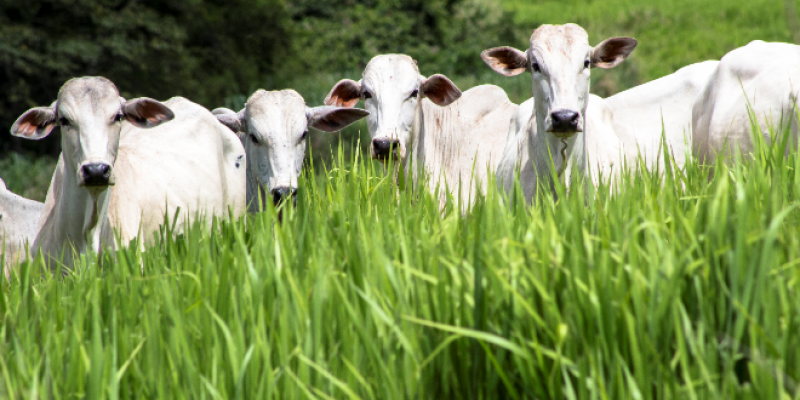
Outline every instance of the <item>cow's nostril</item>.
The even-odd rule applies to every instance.
[[[553,131],[558,132],[573,132],[577,130],[580,116],[579,113],[569,110],[559,110],[551,113],[551,117],[553,129]]]
[[[89,164],[83,165],[81,169],[85,185],[90,186],[107,186],[109,182],[111,168],[110,165],[103,163],[93,163]]]
[[[382,159],[387,159],[391,157],[393,152],[396,152],[399,147],[399,141],[395,139],[374,139],[372,142],[374,152],[377,158]]]
[[[287,187],[275,187],[270,192],[273,198],[273,202],[276,206],[281,202],[291,197],[293,200],[296,196],[297,192],[297,188]]]

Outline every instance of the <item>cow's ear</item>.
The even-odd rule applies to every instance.
[[[355,106],[361,98],[362,95],[361,90],[361,86],[359,83],[349,79],[342,79],[332,89],[325,99],[324,104],[328,106],[334,106],[351,108]]]
[[[49,107],[39,107],[30,109],[23,114],[16,120],[11,129],[11,135],[33,140],[39,140],[49,135],[52,131],[56,124],[56,117],[55,106]]]
[[[485,50],[481,53],[481,57],[486,64],[495,71],[506,76],[516,76],[528,70],[528,61],[526,53],[512,47],[504,46]]]
[[[369,115],[368,111],[362,109],[337,107],[331,106],[321,106],[323,107],[307,108],[306,114],[309,126],[325,132],[334,132],[339,131],[351,124]]]
[[[137,98],[125,102],[122,107],[122,111],[124,116],[127,121],[136,126],[142,128],[151,128],[174,119],[174,113],[166,106],[160,102],[150,98]]]
[[[420,88],[423,96],[426,97],[434,103],[440,106],[446,106],[456,101],[461,97],[462,93],[458,87],[450,80],[445,76],[440,74],[436,74],[422,81]]]
[[[212,111],[212,112],[219,122],[241,137],[246,132],[244,120],[245,109],[243,109],[238,113],[226,108],[218,108]]]
[[[595,46],[592,52],[591,62],[593,66],[605,69],[613,68],[621,63],[634,50],[638,43],[635,39],[627,37],[615,37],[606,40]]]

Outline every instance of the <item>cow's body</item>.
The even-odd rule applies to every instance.
[[[32,244],[38,231],[39,220],[44,209],[44,204],[15,194],[7,189],[4,182],[0,178],[0,254],[4,254],[5,262],[5,273],[8,277],[10,267],[26,258],[26,247]]]
[[[712,162],[718,154],[741,150],[746,155],[753,151],[751,115],[756,118],[758,127],[767,143],[771,142],[770,132],[782,132],[789,127],[792,147],[797,148],[798,128],[796,103],[800,88],[800,46],[784,43],[769,43],[761,41],[754,41],[745,46],[734,50],[724,56],[708,81],[693,109],[693,151],[700,160]],[[751,107],[752,114],[747,110]]]
[[[500,163],[508,134],[510,118],[518,106],[510,102],[506,94],[501,88],[491,85],[480,85],[464,92],[461,98],[446,107],[437,106],[426,99],[422,99],[420,114],[422,123],[413,134],[413,149],[410,164],[415,181],[423,173],[429,177],[428,188],[433,192],[438,185],[443,194],[446,184],[450,194],[457,200],[468,206],[474,203],[477,195],[485,193],[488,179],[488,172],[495,171]],[[443,195],[439,201],[443,203],[445,199]]]
[[[171,221],[179,207],[181,214],[177,217],[181,224],[173,232],[180,232],[184,223],[199,215],[206,219],[214,215],[227,217],[229,208],[235,217],[245,211],[245,154],[239,140],[207,110],[184,99],[176,98],[164,103],[144,98],[127,101],[119,97],[116,87],[105,78],[89,77],[69,80],[59,92],[58,99],[52,106],[32,109],[22,115],[12,127],[12,134],[30,139],[39,139],[48,135],[57,124],[62,129],[62,153],[50,185],[40,226],[31,251],[44,254],[47,263],[62,262],[69,268],[73,265],[73,252],[80,254],[126,244],[140,233],[144,233],[142,245],[163,222],[166,214]],[[115,230],[121,241],[116,243]]]
[[[249,212],[257,212],[265,206],[263,202],[271,198],[276,205],[284,199],[296,199],[299,178],[304,160],[309,127],[328,132],[335,132],[368,115],[366,111],[358,109],[325,106],[312,108],[307,107],[302,96],[293,90],[269,91],[257,90],[248,100],[244,108],[238,113],[226,108],[217,108],[212,112],[220,122],[236,134],[247,152],[246,195]]]
[[[646,167],[652,171],[664,166],[662,139],[662,132],[667,145],[667,152],[679,168],[684,166],[687,156],[691,153],[692,125],[692,108],[696,99],[705,86],[718,63],[717,61],[707,61],[682,68],[674,73],[616,94],[603,100],[613,112],[614,126],[615,133],[625,145],[629,165],[633,165],[639,155],[644,159]]]
[[[613,179],[625,161],[624,145],[614,131],[613,113],[603,99],[589,94],[589,82],[590,68],[612,68],[622,62],[636,46],[636,40],[629,38],[610,38],[594,47],[588,46],[588,34],[577,25],[567,24],[562,26],[544,25],[536,29],[531,36],[529,49],[525,52],[509,47],[503,47],[486,50],[481,54],[484,61],[497,72],[507,76],[517,75],[527,71],[532,73],[533,104],[523,103],[514,119],[513,127],[527,131],[524,138],[520,132],[507,135],[514,143],[506,145],[499,177],[507,191],[513,181],[510,175],[518,164],[522,170],[522,186],[529,202],[538,187],[553,188],[553,176],[569,184],[572,180],[572,172],[589,177],[596,186],[600,179]],[[520,150],[527,139],[528,162],[533,168],[527,171],[523,162],[526,155]],[[531,113],[526,123],[524,116],[530,109]]]
[[[365,100],[366,109],[371,112],[367,119],[372,142],[370,146],[372,157],[384,161],[394,158],[416,185],[424,174],[428,179],[428,188],[433,191],[440,187],[440,205],[444,206],[447,192],[452,194],[462,210],[469,208],[478,193],[484,192],[488,178],[487,171],[494,171],[500,162],[508,133],[509,121],[517,106],[511,103],[503,90],[493,85],[481,85],[462,93],[448,78],[437,74],[427,78],[420,75],[416,62],[406,55],[388,54],[374,57],[366,67],[361,81],[342,80],[330,91],[325,104],[353,107],[361,99]]]

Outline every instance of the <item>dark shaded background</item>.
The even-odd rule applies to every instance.
[[[385,52],[410,53],[429,69],[451,74],[464,74],[485,69],[477,55],[482,49],[511,40],[512,34],[499,3],[470,0],[367,0],[304,0],[287,2],[283,0],[230,0],[223,2],[200,0],[0,0],[0,127],[0,157],[9,152],[57,156],[60,150],[58,132],[39,142],[23,140],[11,136],[7,131],[18,116],[31,107],[51,104],[64,81],[76,76],[101,75],[113,80],[125,98],[145,96],[163,100],[176,96],[184,96],[211,109],[219,106],[238,107],[257,88],[276,89],[304,85],[302,79],[326,72],[346,71],[351,75],[362,69],[372,56]],[[330,87],[320,87],[321,94]]]

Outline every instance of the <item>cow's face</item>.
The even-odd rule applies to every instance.
[[[13,135],[36,140],[46,137],[56,125],[61,126],[62,140],[62,153],[66,168],[74,173],[78,186],[85,187],[91,191],[103,190],[114,183],[113,166],[116,160],[120,137],[121,123],[123,119],[140,127],[152,127],[175,118],[170,109],[155,100],[144,98],[126,101],[120,97],[117,89],[113,83],[103,77],[85,77],[70,80],[64,84],[59,92],[57,101],[49,107],[42,107],[31,109],[18,118],[11,130]]]
[[[352,107],[362,98],[365,102],[365,107],[370,113],[367,119],[371,140],[371,158],[385,161],[392,159],[405,159],[411,147],[413,127],[417,104],[424,97],[441,106],[449,105],[461,96],[461,92],[449,79],[442,75],[434,75],[429,78],[421,76],[415,61],[406,55],[378,55],[368,63],[361,81],[343,80],[333,87],[324,104],[346,107]]]
[[[270,197],[276,204],[287,198],[295,198],[298,186],[298,178],[301,172],[310,127],[329,132],[338,131],[367,115],[365,110],[335,107],[307,108],[303,97],[293,90],[273,91],[258,90],[248,100],[244,109],[237,113],[223,109],[218,109],[213,112],[220,122],[238,134],[247,150],[248,179],[257,183],[263,201]]]
[[[631,38],[611,38],[594,47],[589,46],[587,33],[579,25],[568,24],[564,25],[543,25],[533,32],[527,53],[508,47],[494,48],[483,52],[482,57],[486,63],[496,71],[507,76],[517,75],[527,70],[532,73],[532,89],[537,117],[537,121],[542,121],[545,131],[559,138],[570,137],[583,130],[585,113],[589,94],[589,85],[590,71],[592,67],[611,68],[622,62],[636,46],[636,40]]]

